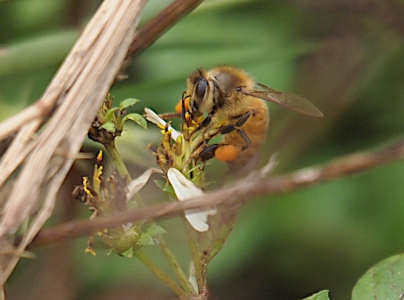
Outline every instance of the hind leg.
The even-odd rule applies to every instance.
[[[229,144],[212,144],[214,145],[210,145],[205,149],[201,152],[200,157],[202,161],[206,161],[214,157],[221,161],[232,161],[238,157],[243,150],[242,147],[239,147],[235,145]]]
[[[246,145],[242,145],[237,143],[233,144],[216,144],[210,145],[203,150],[200,155],[202,161],[208,160],[214,157],[222,161],[232,161],[238,157],[240,153],[252,145],[250,140],[242,128],[241,128],[251,115],[251,111],[247,111],[247,112],[235,118],[238,119],[235,124],[231,124],[223,126],[219,131],[220,134],[224,135],[236,132],[240,135],[245,144]],[[204,127],[205,126],[210,123],[213,113],[209,114],[203,123]]]
[[[233,133],[235,130],[242,139],[238,139],[239,143],[229,144],[216,144],[210,145],[203,150],[200,155],[202,161],[208,160],[214,157],[222,161],[232,161],[238,157],[242,151],[250,147],[252,143],[248,137],[243,130],[235,125],[227,125],[222,127],[219,132],[224,135],[226,134]],[[244,140],[244,145],[241,144]]]

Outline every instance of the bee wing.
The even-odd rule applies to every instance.
[[[313,104],[308,100],[293,93],[286,93],[277,91],[266,86],[262,84],[257,83],[258,88],[254,90],[243,90],[244,94],[259,98],[264,100],[278,104],[284,107],[298,112],[304,114],[315,117],[324,117],[323,113]]]

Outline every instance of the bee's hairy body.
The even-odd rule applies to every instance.
[[[227,66],[221,66],[208,71],[200,69],[192,73],[187,80],[186,103],[180,102],[175,109],[178,113],[182,111],[182,105],[185,105],[185,109],[195,114],[209,113],[208,118],[210,123],[225,121],[229,129],[223,135],[223,143],[211,146],[214,152],[210,157],[215,156],[220,160],[229,162],[231,167],[238,168],[246,164],[256,155],[259,148],[265,140],[269,122],[269,114],[267,106],[264,100],[274,102],[283,106],[311,116],[322,117],[322,113],[313,105],[309,101],[294,94],[288,94],[276,91],[257,83],[243,70]]]
[[[248,96],[249,99],[245,99],[244,105],[243,109],[240,109],[240,114],[235,116],[239,116],[247,112],[251,112],[250,116],[247,120],[241,127],[241,128],[247,136],[252,144],[246,146],[246,142],[240,134],[236,130],[223,136],[223,144],[230,145],[235,148],[234,152],[238,155],[234,160],[230,157],[226,157],[226,154],[219,158],[229,162],[233,167],[238,168],[239,165],[243,165],[252,159],[265,140],[267,133],[269,122],[269,114],[267,106],[263,100]],[[220,147],[216,153],[217,158],[220,154]]]

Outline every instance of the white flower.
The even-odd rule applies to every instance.
[[[178,200],[182,201],[204,195],[204,192],[200,189],[193,183],[184,176],[181,172],[174,168],[170,168],[167,173],[168,180],[169,180],[177,196]],[[185,216],[188,221],[193,228],[198,231],[201,232],[207,231],[209,228],[207,221],[209,215],[213,215],[217,212],[215,208],[202,209],[200,208],[194,208],[196,209],[185,210]]]
[[[190,266],[189,276],[188,280],[189,282],[197,293],[199,293],[199,289],[195,272],[195,266],[193,261],[191,261]]]
[[[144,117],[149,121],[159,126],[164,128],[167,124],[167,122],[158,116],[155,112],[148,108],[145,108],[144,111]],[[174,141],[177,141],[178,137],[183,135],[174,129],[174,128],[169,125],[168,128],[168,129],[171,133],[171,137],[172,137]]]
[[[136,179],[131,181],[127,186],[127,192],[126,190],[127,198],[126,202],[128,203],[134,195],[140,191],[146,184],[153,173],[164,173],[160,170],[155,168],[151,168],[146,171],[140,176]]]

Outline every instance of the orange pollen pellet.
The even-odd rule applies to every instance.
[[[234,145],[221,145],[221,146],[217,148],[215,152],[215,156],[218,160],[223,161],[232,161],[238,157],[242,150]]]
[[[175,110],[177,113],[181,113],[182,111],[182,101],[181,99],[177,105],[176,104]],[[189,111],[189,97],[184,100],[185,102],[185,107],[186,111]]]

